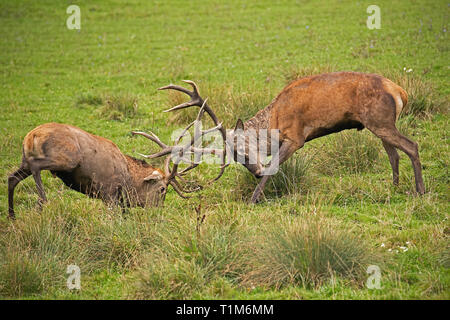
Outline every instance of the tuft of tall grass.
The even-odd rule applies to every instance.
[[[269,179],[263,194],[268,198],[279,197],[286,195],[305,194],[309,190],[313,183],[313,179],[312,170],[314,166],[314,161],[315,155],[310,153],[302,152],[305,150],[301,150],[294,154],[286,161],[280,165],[278,172]],[[231,193],[233,199],[239,201],[248,201],[259,181],[245,167],[240,164],[236,164],[226,169],[233,172],[236,177],[237,182],[233,185],[233,189]]]
[[[373,262],[373,253],[370,249],[355,232],[347,227],[342,226],[333,220],[318,216],[303,217],[289,220],[275,226],[271,226],[260,240],[261,244],[251,257],[253,270],[247,274],[245,281],[246,285],[278,288],[290,285],[298,285],[306,287],[317,287],[327,281],[337,277],[348,279],[357,282],[363,279],[364,271],[368,264]]]
[[[311,169],[314,163],[314,155],[307,153],[303,153],[300,151],[293,155],[285,162],[281,165],[278,172],[270,180],[267,186],[265,193],[267,195],[273,194],[277,196],[297,194],[305,194],[311,185],[312,182]]]
[[[234,182],[231,186],[232,190],[231,191],[231,197],[234,201],[238,201],[245,202],[250,200],[252,194],[259,181],[259,180],[252,175],[243,165],[237,163],[228,167],[227,170],[235,177]]]
[[[46,204],[42,212],[31,210],[17,217],[17,220],[0,225],[0,296],[9,297],[28,296],[52,289],[65,289],[66,269],[68,265],[74,264],[80,267],[83,277],[91,275],[100,270],[114,270],[121,271],[132,270],[141,263],[145,253],[153,246],[154,221],[150,218],[145,219],[133,216],[123,217],[119,210],[112,210],[105,208],[101,203],[86,199],[69,205],[65,200]]]
[[[89,244],[84,248],[85,252],[86,260],[92,264],[100,267],[105,266],[109,269],[116,269],[120,270],[127,269],[132,269],[138,266],[147,250],[153,246],[153,229],[148,225],[150,221],[143,222],[135,219],[127,218],[122,217],[119,212],[112,212],[115,216],[110,219],[99,218],[93,225],[84,225],[82,236],[89,237]]]
[[[135,299],[188,299],[205,287],[206,283],[203,270],[198,265],[191,261],[186,261],[183,259],[170,259],[161,254],[157,259],[146,264],[144,269],[140,272],[138,283],[136,285]]]
[[[139,270],[138,280],[136,284],[136,297],[149,299],[183,299],[192,298],[203,291],[206,287],[214,283],[219,279],[227,279],[232,282],[237,282],[246,268],[245,253],[245,248],[242,236],[234,224],[226,226],[211,225],[204,227],[200,233],[195,233],[195,227],[191,226],[185,229],[170,232],[162,231],[156,247],[148,254],[146,262]]]
[[[100,95],[88,92],[79,95],[76,99],[75,105],[76,107],[91,106],[97,106],[96,115],[103,119],[121,121],[127,118],[132,118],[138,115],[138,99],[136,96],[129,94],[106,94]]]
[[[36,259],[30,258],[29,255],[24,255],[20,252],[17,253],[11,252],[3,252],[0,256],[1,260],[0,265],[0,297],[6,298],[7,297],[14,297],[27,296],[40,293],[44,288],[43,284],[46,270],[42,266]]]
[[[381,146],[380,140],[367,130],[360,132],[350,131],[348,130],[343,132],[325,137],[320,139],[321,145],[317,147],[317,153],[316,158],[321,160],[315,162],[314,166],[317,171],[326,175],[332,175],[346,173],[361,173],[373,170],[379,162],[381,155],[384,151]]]
[[[131,118],[135,117],[138,113],[138,100],[135,96],[128,94],[120,95],[119,93],[114,95],[106,95],[104,99],[104,105],[97,110],[98,115],[109,120],[114,120],[121,121],[127,118]]]
[[[103,97],[99,95],[89,92],[85,93],[83,93],[77,96],[75,104],[76,107],[82,107],[87,105],[91,106],[95,106],[102,105],[103,103]]]
[[[0,284],[0,295],[9,297],[36,294],[54,285],[63,279],[66,266],[77,260],[74,255],[77,250],[77,246],[66,220],[59,215],[43,216],[35,211],[31,211],[25,216],[18,219],[2,228],[0,238]]]
[[[428,117],[432,114],[444,111],[444,100],[440,98],[436,95],[433,83],[416,74],[394,71],[384,73],[380,73],[402,87],[408,93],[408,104],[402,109],[401,117],[412,115],[418,117]],[[447,107],[448,109],[448,102]]]

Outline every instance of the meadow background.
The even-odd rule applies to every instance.
[[[450,299],[449,196],[449,55],[448,22],[450,7],[447,1],[132,1],[0,1],[0,226],[0,297],[35,299],[419,299]],[[159,92],[155,88],[185,79],[194,80],[226,126],[232,127],[239,116],[245,120],[267,104],[292,79],[315,73],[347,70],[379,73],[399,83],[409,94],[409,103],[397,125],[404,134],[418,142],[427,194],[418,198],[414,193],[413,171],[408,157],[400,152],[400,186],[392,186],[390,164],[379,140],[366,131],[347,131],[310,142],[282,167],[282,172],[271,180],[263,202],[255,206],[247,203],[257,182],[240,164],[229,167],[222,179],[191,199],[181,200],[172,189],[168,194],[164,207],[149,209],[134,208],[125,214],[66,188],[47,172],[42,176],[49,201],[40,213],[33,179],[27,179],[16,188],[16,221],[7,220],[7,175],[20,165],[22,141],[27,132],[40,124],[52,121],[71,124],[113,140],[125,154],[135,155],[157,150],[147,139],[131,137],[130,130],[152,130],[167,142],[173,130],[182,127],[197,114],[192,110],[169,115],[160,112],[184,99],[181,95]],[[66,266],[73,263],[81,267],[81,291],[69,291],[66,286]],[[81,8],[81,30],[66,29],[67,7],[73,3]],[[366,8],[373,3],[381,8],[381,30],[368,30]],[[379,265],[381,272],[381,289],[368,289],[365,285],[368,265]],[[203,164],[191,177],[203,182],[217,174],[217,167]]]

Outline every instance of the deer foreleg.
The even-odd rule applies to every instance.
[[[252,203],[256,203],[259,201],[260,195],[263,191],[268,179],[271,175],[266,172],[274,172],[274,166],[279,166],[285,161],[297,150],[302,147],[290,140],[286,140],[282,142],[282,143],[278,153],[274,155],[274,157],[270,163],[269,168],[265,170],[266,174],[265,175],[263,171],[263,176],[261,180],[254,191],[251,200]]]

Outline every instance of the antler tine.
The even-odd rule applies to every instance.
[[[199,92],[198,87],[195,82],[194,82],[190,80],[182,80],[182,81],[191,85],[193,89],[193,93],[199,96]]]
[[[189,107],[198,105],[196,104],[198,103],[194,101],[190,101],[190,102],[183,103],[179,105],[173,107],[169,109],[162,111],[165,112],[171,112],[177,110],[183,109]]]
[[[205,110],[205,106],[208,99],[208,96],[203,102],[200,109],[198,114],[196,118],[196,121],[201,121],[201,119],[203,116]]]
[[[165,179],[182,198],[189,198],[182,193],[189,193],[197,191],[203,187],[199,186],[191,190],[185,190],[176,179],[177,177],[184,181],[181,174],[199,165],[194,162],[189,160],[190,166],[182,171],[182,173],[178,173],[178,163],[175,161],[171,170],[170,163],[172,159],[172,154],[174,150],[179,149],[178,156],[182,157],[187,152],[202,153],[206,150],[213,154],[218,154],[222,152],[222,150],[204,148],[196,148],[194,145],[197,140],[195,136],[191,139],[190,143],[183,147],[177,146],[180,141],[186,134],[191,127],[198,121],[200,121],[204,113],[205,101],[203,104],[195,121],[188,125],[177,138],[175,146],[168,146],[164,143],[152,132],[147,133],[139,131],[132,131],[132,135],[141,135],[158,144],[163,150],[154,154],[148,155],[139,154],[146,158],[157,158],[165,155],[169,155],[165,160],[164,165],[165,175]],[[182,160],[186,161],[188,160],[184,159]]]
[[[170,181],[174,180],[177,175],[178,164],[174,163],[173,168],[172,166],[172,170],[169,177],[169,181]]]
[[[224,147],[224,151],[222,155],[222,162],[221,169],[219,174],[213,181],[218,180],[223,174],[225,169],[229,164],[226,160],[227,150],[226,135],[226,131],[211,108],[207,105],[206,100],[203,100],[199,94],[198,86],[193,81],[189,80],[183,80],[183,82],[188,83],[193,89],[193,91],[189,91],[189,90],[180,86],[171,84],[167,86],[159,88],[162,90],[171,89],[175,90],[180,91],[188,95],[191,99],[190,101],[176,106],[169,109],[164,112],[169,112],[185,108],[192,106],[200,106],[201,110],[197,118],[201,118],[204,112],[206,111],[213,121],[216,127],[212,129],[201,132],[200,136],[201,136],[216,129],[220,131],[223,141]],[[191,141],[191,146],[192,146],[195,141]]]
[[[136,131],[132,131],[132,135],[140,135],[145,137],[158,144],[163,150],[160,151],[156,153],[150,155],[138,154],[146,158],[151,159],[160,157],[168,154],[171,153],[174,148],[175,147],[172,147],[168,146],[164,143],[152,132],[146,133],[147,132]]]
[[[222,128],[222,123],[219,123],[217,126],[206,130],[202,130],[201,133],[203,135],[205,135],[211,132],[218,130],[220,131]]]
[[[178,154],[174,156],[182,158],[187,151],[196,154],[202,154],[207,153],[221,156],[222,162],[219,175],[213,180],[210,183],[219,179],[223,174],[225,169],[229,164],[226,160],[227,151],[226,135],[226,131],[211,108],[207,104],[207,99],[203,100],[199,94],[198,86],[193,81],[187,80],[182,81],[192,86],[192,91],[180,86],[172,84],[159,88],[158,90],[174,90],[182,92],[189,96],[191,100],[171,108],[163,112],[168,112],[199,105],[200,109],[195,121],[189,124],[178,137],[175,142],[176,146],[169,146],[164,143],[152,132],[148,133],[137,131],[132,132],[133,135],[141,135],[158,144],[163,149],[155,154],[147,155],[140,155],[146,158],[155,158],[170,154],[166,159],[165,164],[166,177],[167,182],[171,184],[180,196],[185,197],[182,193],[183,189],[176,180],[176,177],[180,177],[190,170],[198,166],[196,159],[192,160],[182,159],[191,164],[179,173],[177,172],[178,168],[178,161],[175,161],[171,171],[170,164],[174,150],[178,150]],[[217,149],[196,147],[196,142],[205,135],[216,130],[220,131],[224,145],[224,150]],[[182,147],[177,145],[186,134],[192,126],[201,121],[205,111],[210,116],[216,126],[206,130],[201,130],[196,125],[194,136],[189,143]]]
[[[189,124],[183,131],[175,141],[175,144],[178,144],[183,137],[185,136],[188,131],[195,123],[196,122],[193,122]]]
[[[164,156],[171,153],[173,149],[172,147],[168,147],[161,151],[154,154],[146,155],[138,153],[141,156],[148,159],[152,159]]]
[[[182,198],[189,198],[182,193],[189,193],[194,192],[202,188],[201,186],[193,190],[184,190],[181,186],[176,179],[176,177],[180,177],[180,179],[182,179],[177,171],[178,167],[178,165],[174,163],[172,170],[170,170],[170,166],[171,156],[168,156],[165,160],[164,167],[167,181]]]
[[[226,163],[222,165],[218,176],[211,181],[212,182],[214,182],[221,178],[221,177],[223,174],[226,168],[230,163]]]
[[[177,85],[171,84],[169,84],[169,85],[158,88],[158,90],[166,90],[171,89],[175,90],[180,91],[190,96],[191,97],[196,92],[192,92],[183,87]]]
[[[165,159],[164,164],[164,169],[165,175],[167,178],[170,174],[170,164],[171,156],[169,156]]]
[[[133,131],[131,132],[133,136],[136,135],[141,135],[151,140],[156,143],[162,148],[167,148],[168,146],[161,141],[153,132],[146,133],[146,132],[137,131]]]
[[[170,170],[170,162],[171,156],[170,156],[166,158],[165,165],[165,169],[168,174],[166,178],[168,182],[174,189],[180,197],[181,197],[185,199],[191,198],[189,197],[184,195],[183,192],[186,193],[194,192],[198,190],[202,188],[201,187],[197,188],[197,190],[187,191],[183,189],[176,179],[177,175],[178,177],[179,175],[177,171],[178,167],[178,164],[174,163],[172,170]]]
[[[198,163],[194,163],[192,164],[188,167],[184,169],[178,173],[180,177],[186,174],[187,174],[187,172],[193,169],[199,165]]]
[[[165,112],[169,112],[185,108],[192,106],[196,106],[205,107],[205,110],[211,117],[217,126],[218,122],[217,118],[214,113],[210,108],[201,97],[199,93],[198,87],[194,81],[188,80],[182,80],[182,81],[191,85],[194,91],[190,91],[183,87],[176,85],[172,84],[160,88],[157,90],[165,90],[170,89],[183,92],[191,97],[191,101],[187,102],[181,104],[164,111]]]
[[[207,99],[206,99],[195,120],[195,121],[190,123],[183,131],[176,140],[174,144],[178,144],[180,142],[181,138],[185,136],[187,131],[197,122],[201,121],[202,115],[203,117],[204,105],[205,103]],[[192,139],[191,139],[191,146],[197,141]]]
[[[205,110],[206,112],[207,102],[208,98],[207,98],[204,100],[199,112],[195,121],[200,122],[202,117],[203,117]],[[216,130],[220,131],[222,128],[222,124],[221,122],[217,124],[216,125],[216,126],[207,130],[202,130],[200,131],[202,135],[205,135]],[[183,81],[187,82],[190,80],[185,80]],[[194,84],[195,86],[195,83]]]
[[[178,194],[178,195],[184,199],[189,199],[190,197],[184,195],[183,193],[175,183],[173,183],[174,180],[170,181],[169,183],[174,189]]]
[[[195,188],[191,190],[188,190],[184,189],[176,179],[173,179],[172,182],[174,184],[176,184],[180,191],[184,192],[185,193],[192,193],[202,189],[202,186],[198,186]]]

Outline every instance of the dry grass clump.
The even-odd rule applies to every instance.
[[[29,296],[52,289],[65,288],[66,280],[66,269],[68,265],[74,264],[80,267],[83,276],[87,276],[96,272],[101,269],[116,270],[131,270],[138,265],[143,253],[147,252],[152,245],[154,223],[150,220],[144,221],[132,218],[128,219],[122,216],[119,210],[108,210],[100,203],[85,199],[76,204],[68,204],[66,200],[62,199],[46,206],[42,212],[35,209],[29,211],[17,217],[17,220],[3,223],[0,227],[0,296],[8,297]]]
[[[200,294],[205,288],[213,284],[220,279],[225,279],[232,282],[237,282],[245,270],[246,262],[246,247],[242,235],[235,224],[230,224],[225,226],[211,225],[205,226],[197,232],[194,223],[185,227],[170,231],[166,230],[161,232],[157,241],[158,245],[154,250],[148,253],[146,262],[139,270],[138,280],[136,286],[136,297],[148,299],[180,299],[193,298],[196,294]]]
[[[381,161],[379,160],[385,160],[382,156],[384,152],[380,139],[367,130],[360,132],[353,130],[348,130],[343,132],[325,137],[317,141],[316,148],[316,158],[321,160],[314,162],[315,169],[322,174],[331,175],[339,175],[345,173],[360,173],[373,171]]]
[[[313,179],[311,170],[314,164],[314,160],[315,156],[309,153],[299,151],[293,155],[285,162],[281,165],[279,171],[270,180],[265,191],[266,196],[274,195],[278,196],[298,194],[305,194],[309,189],[313,183]]]
[[[88,92],[78,96],[75,103],[75,107],[92,106],[98,107],[95,112],[97,116],[103,119],[122,121],[127,118],[132,118],[138,115],[138,99],[136,96],[129,94],[106,94],[100,95]]]
[[[411,115],[417,117],[426,118],[433,114],[445,111],[448,112],[448,100],[446,101],[442,98],[437,96],[433,83],[419,75],[404,72],[390,71],[391,72],[380,73],[400,86],[408,93],[408,104],[402,109],[401,117]]]
[[[298,285],[306,287],[317,287],[329,280],[338,277],[360,282],[363,278],[365,269],[373,258],[373,253],[369,248],[353,230],[344,227],[333,220],[318,216],[305,216],[291,220],[287,220],[276,226],[271,226],[260,240],[260,246],[253,252],[252,259],[253,270],[247,274],[245,283],[252,286],[275,287],[277,288],[290,285]]]

